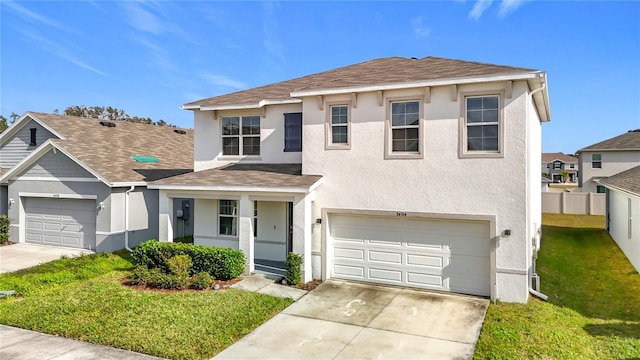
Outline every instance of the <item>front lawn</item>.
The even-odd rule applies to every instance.
[[[126,253],[114,254],[99,254],[59,260],[20,272],[0,275],[0,289],[14,289],[23,294],[21,298],[0,301],[0,323],[8,325],[173,359],[207,359],[221,351],[291,304],[291,300],[232,289],[215,291],[189,291],[179,292],[136,290],[120,284],[132,266]]]
[[[489,307],[475,354],[474,359],[640,359],[640,276],[634,269],[604,228],[604,216],[543,214],[543,235],[537,270],[542,279],[542,292],[549,296],[548,303],[532,297],[527,305],[499,303]]]

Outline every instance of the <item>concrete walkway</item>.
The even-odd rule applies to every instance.
[[[307,291],[286,286],[275,283],[275,281],[282,277],[262,274],[253,274],[244,278],[239,282],[231,286],[233,288],[270,295],[275,297],[290,298],[296,301],[309,292]]]
[[[0,325],[0,359],[25,360],[81,359],[86,360],[151,360],[160,358],[133,352],[84,342],[12,327]]]
[[[54,246],[33,244],[19,243],[0,247],[0,273],[11,272],[35,266],[40,264],[58,259],[62,256],[77,256],[83,254],[90,254],[94,252],[82,249],[60,247]]]
[[[405,288],[381,286],[328,280],[264,324],[216,356],[216,360],[235,359],[471,359],[489,303],[488,299],[460,295],[431,292]]]

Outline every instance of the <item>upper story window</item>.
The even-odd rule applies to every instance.
[[[594,168],[602,168],[601,158],[601,154],[592,154],[592,158],[591,167]]]
[[[570,168],[573,169],[575,168],[575,164],[570,164]]]
[[[285,131],[284,140],[284,152],[298,152],[302,151],[302,113],[284,113],[284,120]]]
[[[553,169],[555,170],[562,169],[562,162],[559,161],[555,161],[553,164]]]
[[[409,101],[405,102],[391,102],[391,122],[392,142],[391,153],[419,153],[420,131],[420,105],[419,101]]]
[[[349,149],[350,147],[351,124],[350,103],[348,102],[340,102],[334,103],[328,102],[326,105],[328,106],[325,130],[325,149]]]
[[[222,117],[222,124],[223,155],[260,155],[260,116],[244,116],[242,117]]]

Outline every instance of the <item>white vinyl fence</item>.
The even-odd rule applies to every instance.
[[[549,213],[578,214],[601,215],[606,215],[606,194],[588,193],[552,192],[542,192],[542,212]]]

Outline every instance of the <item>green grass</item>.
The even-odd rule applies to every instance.
[[[550,297],[548,303],[531,297],[527,305],[499,303],[489,307],[475,354],[474,359],[640,359],[640,277],[608,234],[603,228],[604,216],[543,214],[543,235],[537,270],[542,278],[542,291]]]
[[[221,351],[291,304],[291,300],[232,289],[220,291],[179,292],[141,291],[121,285],[122,280],[132,266],[126,253],[114,254],[101,254],[58,260],[16,273],[0,275],[0,289],[15,289],[23,295],[19,298],[11,298],[0,301],[0,323],[32,330],[173,359],[207,359]]]
[[[194,240],[193,235],[189,235],[187,236],[176,238],[173,239],[173,242],[178,243],[182,243],[193,244],[194,242]]]

